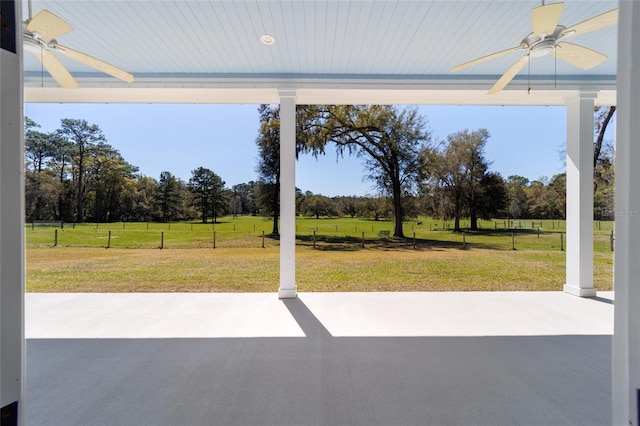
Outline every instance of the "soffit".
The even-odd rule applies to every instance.
[[[33,1],[33,13],[45,8],[69,22],[74,30],[57,38],[59,43],[90,54],[132,72],[137,77],[133,84],[122,83],[76,62],[61,58],[80,84],[82,89],[71,90],[59,89],[32,54],[25,53],[25,100],[30,101],[65,102],[71,101],[120,102],[139,102],[141,98],[162,102],[260,102],[277,102],[278,89],[298,89],[298,102],[317,101],[352,103],[369,100],[388,103],[462,103],[499,104],[513,102],[520,104],[560,104],[565,92],[579,89],[603,91],[598,102],[615,98],[617,25],[571,39],[572,43],[580,44],[603,53],[609,57],[604,63],[587,72],[549,57],[533,58],[531,69],[525,68],[503,94],[489,98],[483,94],[522,53],[518,52],[452,74],[451,67],[469,60],[517,45],[531,30],[531,8],[541,5],[539,1],[462,1],[446,0],[424,1],[244,1],[170,0],[138,1],[47,1]],[[616,7],[617,1],[566,0],[560,24],[569,26]],[[276,42],[269,47],[258,40],[265,33],[274,35]],[[530,80],[533,96],[526,94]]]

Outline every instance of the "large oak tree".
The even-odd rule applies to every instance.
[[[354,155],[363,159],[366,172],[365,177],[374,182],[377,188],[392,199],[395,220],[394,237],[404,238],[402,225],[404,218],[403,197],[415,193],[417,178],[422,165],[420,153],[426,143],[430,142],[430,134],[426,127],[426,120],[418,112],[416,108],[402,108],[397,106],[379,105],[321,105],[299,107],[298,118],[298,139],[306,148],[316,154],[323,153],[328,144],[334,144],[338,156]]]

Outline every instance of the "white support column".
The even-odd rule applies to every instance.
[[[296,151],[296,90],[280,91],[280,212],[280,287],[278,293],[279,298],[296,298],[297,290],[295,278],[295,270],[296,266],[295,255],[295,173]]]
[[[593,285],[593,182],[594,100],[597,93],[578,92],[565,99],[567,107],[567,163],[566,186],[566,282],[564,286],[564,292],[581,297],[596,297],[596,291]]]
[[[2,424],[24,424],[24,370],[25,354],[24,331],[24,260],[25,256],[24,235],[24,191],[23,170],[24,166],[23,135],[24,122],[23,111],[21,20],[21,1],[2,1],[0,6],[2,14],[2,32],[0,38],[0,234],[0,404],[2,410]]]
[[[637,24],[640,20],[640,2],[632,1],[619,1],[618,43],[617,120],[615,198],[615,245],[614,278],[615,302],[612,371],[613,425],[640,425],[639,401],[640,397],[640,185],[640,79],[640,28]]]

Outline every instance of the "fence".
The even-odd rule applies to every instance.
[[[546,221],[528,221],[526,228],[523,221],[513,221],[512,228],[500,228],[495,224],[506,221],[480,222],[485,227],[479,232],[451,233],[452,223],[437,221],[423,221],[404,224],[405,239],[395,239],[391,237],[393,224],[386,222],[331,223],[327,221],[310,226],[304,220],[296,226],[297,242],[298,246],[309,246],[316,249],[346,247],[360,248],[380,246],[426,249],[437,247],[466,249],[483,248],[506,250],[565,250],[566,243],[563,229],[565,223]],[[171,248],[243,248],[256,247],[267,248],[278,247],[278,236],[271,236],[272,223],[265,221],[250,223],[228,221],[217,223],[128,223],[90,224],[27,224],[27,246],[85,247],[166,249]],[[595,251],[613,250],[614,232],[596,230],[610,227],[609,223],[594,223]]]

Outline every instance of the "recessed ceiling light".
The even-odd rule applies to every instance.
[[[267,45],[271,45],[275,43],[275,39],[272,35],[268,34],[265,34],[260,37],[260,40],[263,44]]]

